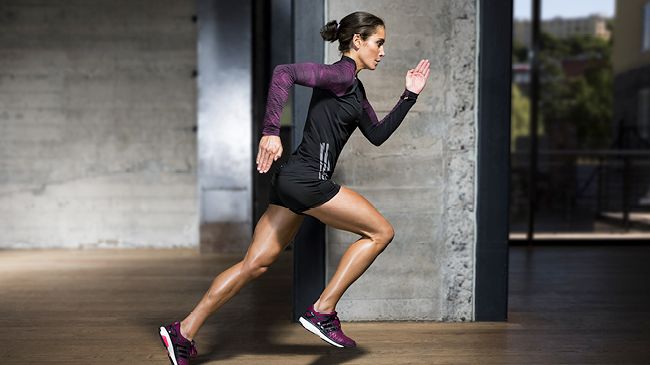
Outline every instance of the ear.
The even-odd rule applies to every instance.
[[[354,47],[356,50],[360,49],[363,42],[360,36],[360,34],[356,33],[353,36],[352,43]]]

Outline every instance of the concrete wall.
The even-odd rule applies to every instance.
[[[196,145],[194,132],[196,93],[192,72],[196,63],[196,42],[193,1],[119,0],[51,0],[47,1],[3,0],[0,4],[0,248],[8,247],[151,246],[195,246],[198,240],[198,209],[196,187]]]
[[[395,239],[361,278],[350,287],[337,307],[343,320],[390,320],[411,319],[460,321],[473,320],[473,274],[475,238],[475,222],[474,201],[476,148],[475,143],[475,120],[476,26],[477,10],[474,0],[417,1],[397,2],[387,0],[357,1],[328,0],[327,20],[340,19],[353,11],[364,10],[382,17],[386,23],[386,57],[376,71],[361,71],[359,77],[364,83],[370,101],[380,118],[392,109],[403,89],[406,71],[416,66],[419,59],[428,58],[431,62],[431,72],[428,84],[402,125],[388,141],[379,147],[372,146],[358,130],[353,134],[340,158],[333,179],[367,197],[393,225],[396,231]],[[359,236],[328,228],[328,279],[332,276],[344,251]],[[336,43],[327,46],[327,63],[340,58]]]

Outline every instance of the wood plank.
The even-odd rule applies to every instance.
[[[434,364],[650,364],[650,282],[646,281],[650,273],[650,246],[590,247],[512,247],[510,251],[509,322],[365,322],[343,323],[344,330],[360,344],[359,349],[342,350],[329,346],[291,321],[291,252],[285,252],[267,274],[247,287],[208,321],[197,338],[200,356],[193,364]],[[0,251],[0,356],[5,364],[167,364],[168,360],[157,337],[157,326],[185,315],[202,295],[215,275],[239,260],[239,256],[203,255],[188,249],[151,250],[134,249],[130,250],[54,250]]]

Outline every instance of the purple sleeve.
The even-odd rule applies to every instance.
[[[371,105],[365,96],[362,102],[363,112],[359,124],[359,128],[365,137],[373,144],[378,146],[388,139],[393,132],[397,129],[410,109],[416,102],[418,94],[405,89],[395,107],[379,122],[378,119]]]
[[[343,61],[339,61],[331,65],[312,63],[282,64],[275,67],[270,84],[267,101],[264,122],[263,135],[279,135],[280,131],[280,118],[283,108],[287,101],[291,87],[296,84],[314,88],[319,88],[328,90],[339,96],[343,95],[349,87],[353,83],[356,69],[354,63]]]

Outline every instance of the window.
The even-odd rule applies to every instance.
[[[647,2],[644,7],[643,14],[643,38],[642,51],[650,51],[650,2]]]

